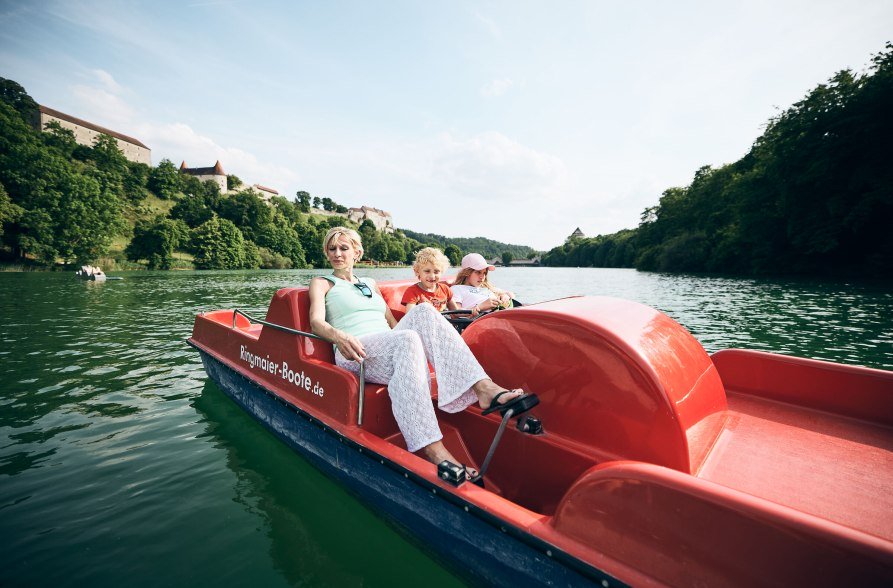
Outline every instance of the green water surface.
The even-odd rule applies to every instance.
[[[0,448],[0,586],[235,586],[328,586],[459,585],[455,577],[253,421],[206,378],[197,353],[185,344],[197,311],[236,307],[261,316],[277,287],[304,284],[321,271],[260,272],[140,272],[112,274],[125,279],[103,283],[83,282],[66,273],[0,273]],[[710,352],[729,347],[743,347],[893,370],[893,291],[889,284],[711,278],[604,269],[499,268],[492,281],[528,302],[578,294],[607,295],[637,300],[665,311],[693,332]],[[411,277],[409,269],[360,271],[379,279]]]

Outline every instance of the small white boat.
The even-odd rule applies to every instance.
[[[76,273],[77,276],[83,279],[97,281],[105,281],[107,278],[106,274],[97,266],[87,265],[83,265]]]

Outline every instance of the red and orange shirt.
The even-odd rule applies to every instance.
[[[449,286],[439,282],[434,292],[429,292],[423,289],[417,284],[408,287],[404,293],[401,302],[404,305],[411,303],[419,304],[417,303],[430,302],[439,313],[447,309],[447,304],[452,298],[452,292]]]

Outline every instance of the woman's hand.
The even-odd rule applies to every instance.
[[[347,360],[359,361],[366,356],[364,348],[361,342],[353,336],[343,331],[337,331],[333,343],[336,347]]]
[[[509,308],[512,304],[511,296],[507,292],[503,292],[498,295],[497,300],[497,305],[502,308]]]

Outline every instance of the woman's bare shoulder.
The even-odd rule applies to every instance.
[[[320,291],[325,292],[332,288],[334,284],[328,279],[324,276],[314,276],[310,282],[309,288],[311,293]]]

